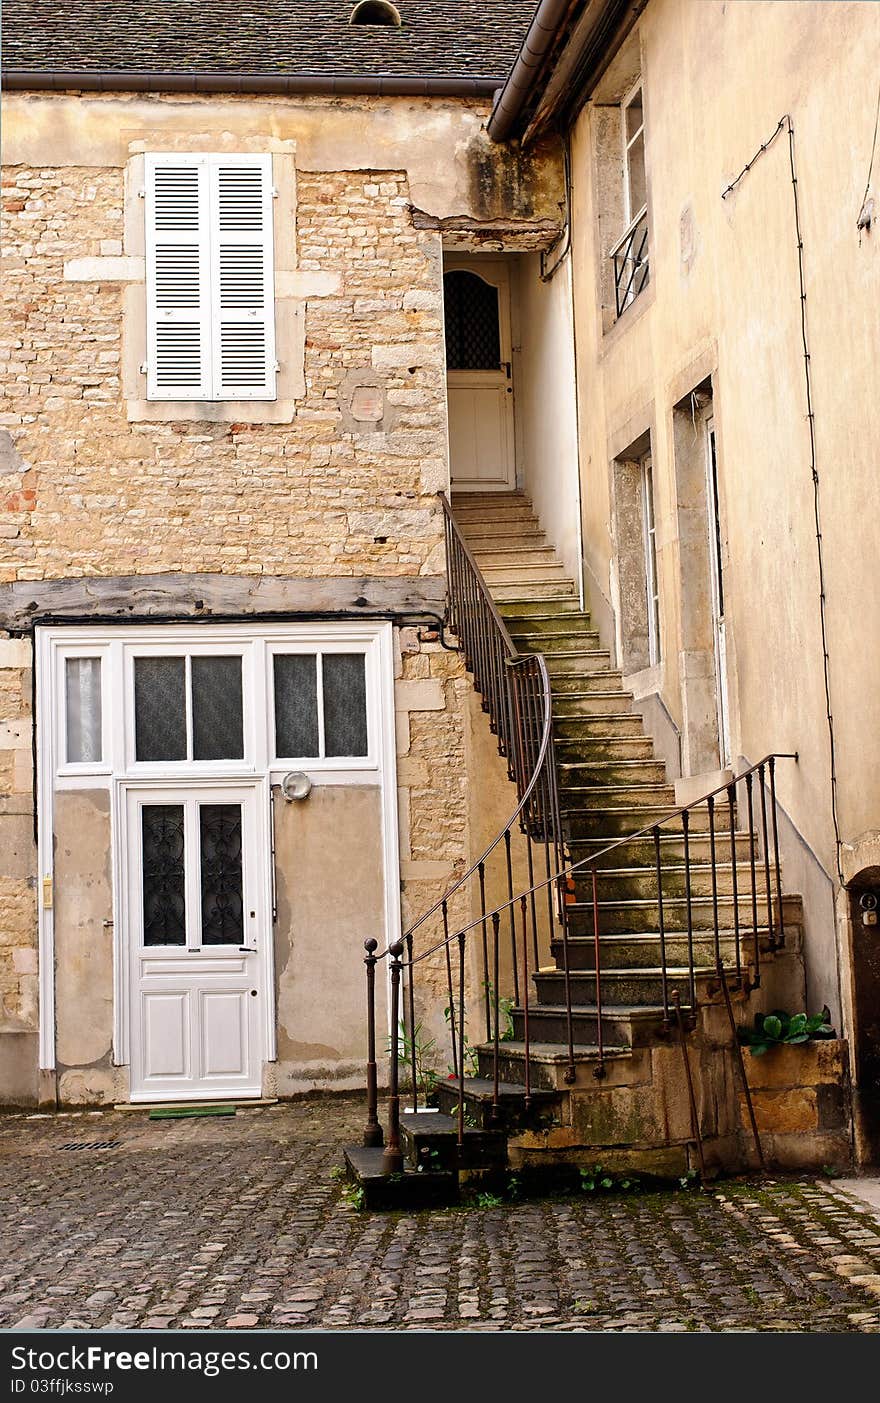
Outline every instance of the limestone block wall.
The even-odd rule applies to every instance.
[[[22,1093],[35,1100],[37,1089],[37,1037],[38,1015],[36,928],[36,858],[33,831],[32,760],[31,648],[29,642],[0,635],[0,1044],[4,1050],[0,1062],[0,1105],[16,1099]]]

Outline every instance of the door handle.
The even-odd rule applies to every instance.
[[[504,370],[507,378],[509,381],[511,378],[511,362],[502,362],[500,368]]]
[[[257,953],[256,947],[239,946],[239,953]]]

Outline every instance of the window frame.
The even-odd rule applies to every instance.
[[[55,673],[55,704],[54,733],[55,751],[58,761],[56,768],[58,775],[72,778],[110,775],[113,771],[112,742],[112,722],[110,712],[110,670],[109,649],[106,644],[75,643],[58,646]],[[68,761],[67,756],[67,693],[66,680],[68,659],[89,658],[97,659],[100,664],[101,726],[101,761]]]
[[[645,119],[643,77],[640,73],[633,85],[621,101],[621,133],[623,148],[623,189],[624,231],[628,232],[632,224],[641,219],[647,210],[646,124]],[[645,202],[636,210],[632,209],[630,152],[640,136],[642,137],[643,155],[643,173],[645,181]],[[641,94],[642,102],[642,115],[639,127],[632,137],[627,137],[627,113],[637,94]]]
[[[296,769],[319,772],[340,770],[353,771],[376,770],[378,765],[379,694],[375,646],[354,640],[341,640],[325,646],[313,639],[302,639],[292,644],[285,641],[268,641],[266,650],[267,733],[270,769],[285,770]],[[317,657],[316,675],[317,708],[320,751],[325,749],[323,686],[323,656],[341,653],[364,655],[367,752],[366,756],[283,756],[278,754],[275,721],[274,688],[274,657],[295,654]]]
[[[144,370],[146,375],[145,402],[149,404],[219,404],[274,403],[278,401],[278,308],[274,213],[277,196],[274,161],[272,153],[145,151],[143,215],[146,313]],[[193,394],[181,393],[180,387],[169,393],[156,386],[156,330],[160,314],[155,301],[155,259],[156,231],[151,226],[152,201],[150,191],[156,168],[187,165],[204,171],[200,200],[204,202],[204,251],[199,265],[208,282],[199,309],[203,388]],[[220,272],[219,247],[221,242],[214,171],[221,165],[262,169],[266,186],[265,226],[262,241],[264,275],[270,292],[267,298],[265,359],[267,386],[264,392],[223,392],[220,365]]]
[[[641,485],[642,513],[642,534],[645,580],[648,642],[648,666],[653,667],[662,661],[659,570],[657,550],[653,460],[653,453],[649,450],[639,458]]]

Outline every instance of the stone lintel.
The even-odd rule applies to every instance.
[[[218,618],[345,614],[349,617],[443,615],[447,582],[441,574],[421,577],[331,577],[315,578],[234,576],[211,573],[190,574],[163,574],[18,582],[0,585],[0,628],[14,633],[28,631],[36,624],[49,621],[129,619],[209,620]]]

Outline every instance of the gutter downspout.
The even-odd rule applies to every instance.
[[[520,52],[506,81],[498,94],[487,128],[487,134],[494,143],[501,143],[507,139],[532,89],[537,72],[543,63],[562,24],[572,7],[572,0],[541,0]]]

